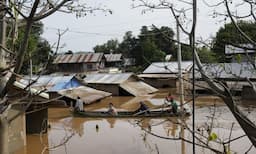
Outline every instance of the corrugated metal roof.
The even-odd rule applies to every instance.
[[[149,67],[145,69],[143,73],[147,74],[151,73],[152,74],[171,73],[178,73],[178,63],[176,62],[156,62],[152,63]],[[183,61],[181,64],[181,68],[183,73],[187,73],[192,67],[193,65],[192,61]]]
[[[33,88],[27,88],[26,91],[30,91],[32,94],[37,95],[43,98],[48,99],[49,99],[49,94],[46,93]],[[21,89],[25,89],[27,86],[17,81],[15,81],[13,85],[16,87],[20,88]]]
[[[34,81],[36,81],[31,87],[38,89],[45,89],[49,90],[54,87],[54,86],[58,84],[63,85],[65,85],[69,83],[74,77],[73,75],[69,76],[54,76],[44,75],[39,77],[37,76],[33,76],[32,79]],[[23,79],[22,79],[18,82],[22,82],[20,83],[27,85],[29,84],[29,80]]]
[[[247,78],[256,79],[256,71],[252,66],[251,64],[245,63],[218,63],[214,64],[203,64],[203,69],[205,70],[206,74],[212,78],[227,79],[236,79]],[[201,78],[201,74],[198,72],[196,72],[196,78]],[[192,75],[191,76],[192,78]]]
[[[84,86],[80,86],[80,87],[73,88],[59,91],[58,93],[61,95],[68,97],[72,99],[77,99],[78,95],[85,103],[85,104],[89,104],[98,100],[102,99],[106,97],[111,96],[111,93],[106,92],[98,90]]]
[[[242,53],[245,54],[246,52],[249,53],[255,53],[255,50],[245,50],[241,48],[235,47],[231,45],[225,45],[225,54],[229,55],[230,54],[238,54]],[[252,44],[243,44],[239,46],[242,46],[240,47],[254,48]]]
[[[107,62],[115,62],[122,61],[122,54],[107,54],[103,55],[105,56]]]
[[[82,63],[93,62],[97,62],[101,61],[102,57],[103,57],[103,53],[81,53],[77,54],[65,54],[57,55],[57,56],[53,62],[54,64],[67,63]]]
[[[118,84],[122,83],[130,78],[133,74],[131,73],[115,73],[117,74],[113,73],[108,74],[102,73],[98,73],[96,74],[87,74],[85,79],[83,80],[87,83],[92,83],[109,84]]]
[[[143,78],[178,78],[177,74],[142,74],[138,75],[138,77]]]
[[[150,94],[155,92],[158,91],[157,89],[141,81],[137,81],[135,82],[125,82],[120,85],[120,87],[127,91],[128,92],[135,96],[140,96]]]
[[[232,90],[237,90],[241,91],[242,90],[244,86],[251,86],[250,83],[249,83],[246,81],[240,82],[242,81],[238,82],[230,81],[231,82],[227,82],[227,86]],[[255,82],[254,83],[255,85]]]

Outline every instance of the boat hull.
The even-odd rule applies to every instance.
[[[119,111],[117,115],[111,115],[110,113],[102,111],[87,111],[83,112],[73,112],[74,116],[79,117],[89,117],[106,118],[132,118],[143,117],[141,118],[148,117],[181,117],[182,115],[185,116],[190,116],[190,113],[178,113],[174,114],[173,112],[165,111],[153,111],[141,113],[137,113],[129,111]]]

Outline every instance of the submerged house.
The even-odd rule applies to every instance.
[[[29,83],[30,82],[35,82],[30,86],[38,90],[44,91],[48,93],[50,98],[54,98],[56,93],[60,90],[65,89],[77,87],[82,85],[77,78],[73,75],[65,76],[61,75],[57,76],[45,75],[41,75],[43,76],[33,76],[31,79],[31,81],[28,80],[30,79],[22,79],[18,82],[24,83],[22,84],[28,85]]]
[[[169,87],[175,88],[177,87],[178,75],[178,62],[154,62],[144,70],[142,74],[139,75],[139,77],[144,79],[145,82],[153,86],[158,88]],[[189,77],[189,73],[193,65],[191,61],[184,61],[181,64],[181,68],[184,79]]]
[[[252,84],[256,85],[256,71],[251,64],[247,63],[217,63],[215,64],[203,64],[203,68],[206,74],[210,77],[217,80],[222,82],[231,90],[232,94],[243,97],[241,98],[243,99],[256,99],[256,94],[251,85]],[[196,72],[196,84],[201,86],[196,86],[196,92],[199,93],[207,93],[211,92],[207,83],[204,81],[199,72]],[[192,79],[192,74],[191,77]]]
[[[87,74],[87,75],[84,79],[85,84],[86,84],[91,87],[96,89],[101,90],[112,93],[113,95],[120,96],[124,96],[128,95],[139,96],[148,94],[153,93],[157,91],[157,89],[145,83],[137,78],[134,74],[130,73],[117,73],[115,74],[111,73],[105,74],[107,73],[99,73],[95,74]]]
[[[57,55],[57,56],[53,62],[54,66],[55,64],[57,68],[56,68],[58,72],[66,72],[81,73],[91,71],[97,71],[105,67],[105,58],[103,53],[89,53],[84,52],[86,53],[81,53],[65,54]]]
[[[87,104],[92,104],[90,103],[95,102],[101,99],[113,95],[110,93],[98,90],[85,86],[81,86],[77,87],[68,89],[65,89],[58,91],[58,94],[70,98],[74,103],[77,98],[78,95],[84,103]],[[71,106],[73,106],[72,104]]]
[[[31,134],[37,133],[37,134],[41,133],[42,130],[44,130],[43,133],[47,131],[48,120],[48,113],[49,95],[46,93],[42,91],[35,89],[36,88],[27,87],[27,84],[24,84],[18,81],[15,81],[11,89],[10,90],[9,100],[10,102],[18,100],[20,100],[19,105],[14,105],[10,111],[11,115],[16,115],[14,114],[20,115],[11,123],[11,127],[8,128],[12,130],[10,141],[11,139],[14,143],[14,147],[18,147],[20,143],[24,142],[22,140],[26,141],[26,133]],[[19,114],[16,113],[21,113]]]
[[[83,99],[81,100],[86,100],[86,103],[89,104],[93,102],[111,95],[111,94],[100,91],[92,90],[94,89],[84,86],[74,75],[64,76],[55,76],[45,75],[43,76],[37,77],[33,77],[32,80],[36,81],[31,87],[48,93],[50,99],[58,98],[61,97],[52,104],[61,104],[65,105],[70,102],[73,101],[79,96]],[[89,97],[94,97],[91,99],[85,98],[85,95],[88,97],[90,96],[88,94],[82,94],[87,92],[90,94],[94,93],[95,94],[91,96]],[[28,80],[26,80],[22,79],[21,82],[28,84]]]
[[[123,59],[122,54],[106,54],[104,55],[106,59],[105,66],[106,67],[117,67],[117,68],[121,67],[123,63]]]
[[[135,66],[135,58],[124,58],[123,62],[123,66],[126,67]]]
[[[236,63],[239,62],[248,62],[248,58],[249,58],[253,61],[255,61],[256,60],[255,58],[256,54],[255,56],[255,50],[252,50],[256,48],[251,44],[241,44],[240,46],[245,48],[245,49],[237,47],[230,45],[225,45],[225,56],[227,57],[225,57],[228,62]]]

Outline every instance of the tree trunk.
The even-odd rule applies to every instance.
[[[8,144],[9,138],[8,123],[6,119],[1,115],[0,116],[0,153],[3,154],[8,154],[9,152],[9,142]]]
[[[216,83],[207,76],[204,71],[200,60],[196,52],[195,53],[195,61],[203,78],[214,91],[222,98],[229,109],[232,113],[235,118],[238,122],[241,127],[242,128],[249,139],[254,146],[255,148],[256,146],[256,125],[247,117],[239,110],[234,100],[233,99],[231,94],[229,90],[219,83]]]
[[[232,99],[227,97],[223,99],[225,103],[228,107],[232,113],[233,115],[236,119],[241,127],[242,128],[249,139],[254,146],[255,148],[256,146],[256,130],[255,130],[256,128],[254,123],[249,120],[251,119],[249,119],[245,116],[244,115],[238,108],[234,103]]]
[[[3,11],[5,7],[5,1],[7,0],[1,0],[0,3],[0,20],[1,18],[0,23],[0,44],[4,47],[5,47],[6,41],[6,26],[5,15],[5,11]],[[6,61],[5,56],[6,56],[5,52],[1,47],[0,50],[0,68],[5,68],[6,66]]]
[[[23,64],[24,59],[25,55],[25,54],[27,51],[28,42],[29,38],[28,40],[30,34],[33,22],[33,21],[28,20],[26,26],[25,32],[24,34],[24,38],[21,44],[21,47],[19,49],[18,54],[16,58],[16,62],[14,70],[14,73],[16,73],[16,74],[12,74],[7,83],[1,95],[3,96],[7,93],[9,88],[12,86],[16,79],[16,75],[17,73],[18,75],[20,71]]]

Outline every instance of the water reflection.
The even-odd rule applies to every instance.
[[[108,118],[105,120],[109,123],[110,127],[110,128],[114,128],[114,123],[115,125],[116,119],[114,118]]]
[[[172,121],[169,121],[163,124],[164,130],[165,128],[166,134],[167,136],[178,137],[179,134],[177,134],[178,126],[180,126],[176,123],[178,123],[178,120],[174,118],[173,117]]]
[[[49,109],[49,120],[51,127],[48,132],[44,137],[44,143],[51,147],[60,143],[67,137],[73,134],[73,136],[62,146],[50,151],[45,151],[45,153],[55,154],[70,153],[83,154],[81,153],[114,154],[128,154],[132,153],[137,154],[151,154],[159,153],[163,154],[176,153],[183,153],[190,154],[192,150],[191,144],[185,143],[179,140],[168,140],[159,138],[149,134],[148,132],[157,134],[157,135],[169,138],[176,138],[182,135],[188,139],[191,139],[191,134],[186,130],[182,132],[182,127],[178,124],[184,121],[178,118],[166,118],[152,119],[148,118],[140,119],[122,119],[108,118],[104,119],[92,118],[80,118],[74,117],[69,113],[68,109]],[[130,97],[116,97],[108,98],[96,104],[89,105],[84,108],[87,110],[106,110],[108,103],[111,101],[118,110],[136,110],[139,101],[144,100],[149,106],[153,108],[160,105],[165,95],[160,96],[154,96],[154,99],[150,96],[138,98]],[[229,134],[229,130],[224,128],[230,128],[230,125],[234,120],[233,116],[229,113],[227,108],[220,106],[218,110],[218,124],[214,131],[224,138]],[[19,154],[32,154],[41,153],[43,147],[40,141],[40,137],[33,135],[27,135],[28,144],[23,150],[16,152]],[[209,111],[208,107],[204,107],[196,109],[196,123],[199,125],[207,122],[207,116],[209,115]],[[248,149],[246,145],[250,146],[248,139],[244,137],[241,141],[232,143],[232,150],[241,153]],[[243,133],[237,124],[232,134],[235,138]],[[189,116],[184,120],[186,124],[191,125],[191,118]],[[207,150],[203,151],[198,148],[196,153],[212,153]],[[250,153],[256,153],[255,148]],[[256,113],[254,108],[252,114]],[[243,141],[243,145],[239,144]]]

